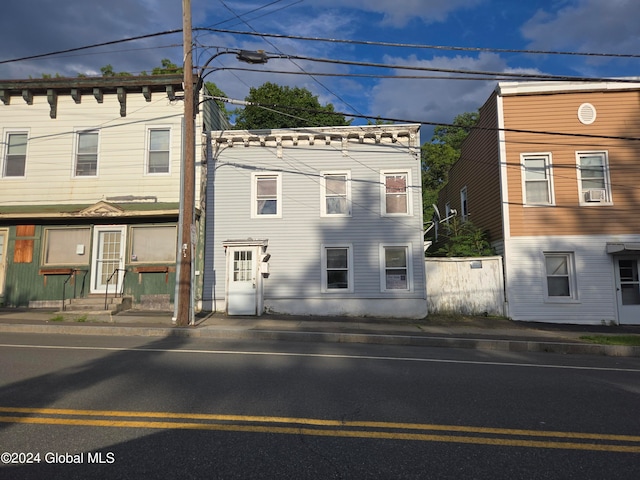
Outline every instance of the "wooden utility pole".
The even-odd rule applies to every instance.
[[[183,156],[182,193],[180,217],[181,233],[181,241],[178,256],[179,269],[178,290],[177,325],[184,326],[190,324],[191,314],[192,261],[195,238],[194,206],[195,200],[195,117],[193,73],[192,40],[191,0],[182,0],[183,10],[184,92],[184,149]]]

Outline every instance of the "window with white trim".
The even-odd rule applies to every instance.
[[[77,132],[76,145],[76,153],[74,173],[75,176],[97,176],[98,160],[98,148],[99,132],[94,130],[95,131],[85,131]]]
[[[551,154],[528,154],[522,156],[523,198],[524,205],[551,205],[554,203],[551,170]]]
[[[590,204],[611,203],[611,198],[608,158],[607,152],[577,152],[577,172],[581,204]]]
[[[147,173],[152,174],[165,173],[169,173],[170,169],[170,128],[148,128],[148,145],[147,168]]]
[[[351,181],[350,172],[321,172],[321,216],[339,216],[343,217],[351,215]]]
[[[555,301],[570,300],[575,299],[577,290],[576,287],[575,271],[573,254],[569,252],[545,252],[544,255],[546,282],[546,296],[547,300]]]
[[[412,257],[410,245],[380,245],[380,252],[381,274],[381,291],[413,291],[412,272]]]
[[[410,171],[381,171],[382,197],[382,215],[411,215],[411,198],[409,185],[410,177]]]
[[[252,173],[252,210],[251,214],[252,218],[280,218],[282,215],[282,196],[281,173]]]
[[[8,132],[6,139],[6,146],[3,170],[3,177],[24,177],[26,170],[26,158],[28,134],[25,132]]]
[[[352,293],[354,288],[353,255],[351,245],[323,245],[321,250],[322,280],[321,291],[325,293]]]

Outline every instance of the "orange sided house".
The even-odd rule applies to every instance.
[[[487,232],[491,243],[504,258],[505,280],[505,315],[515,320],[581,324],[640,324],[640,164],[640,83],[622,79],[603,82],[501,82],[481,109],[479,122],[463,144],[461,158],[451,169],[448,183],[439,195],[440,209],[456,209],[462,220],[468,219]]]

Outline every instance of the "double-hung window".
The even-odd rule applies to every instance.
[[[576,298],[575,273],[573,257],[573,253],[555,252],[545,252],[544,255],[546,279],[546,288],[547,286],[546,296],[547,300],[554,301],[572,300]]]
[[[77,133],[76,146],[76,154],[74,174],[76,176],[97,176],[98,160],[98,145],[99,135],[98,131],[82,131]]]
[[[353,266],[352,245],[323,245],[321,253],[322,273],[322,286],[321,291],[325,293],[349,293],[353,292]]]
[[[147,173],[151,174],[162,173],[169,173],[170,159],[170,128],[150,128],[148,131],[148,150]]]
[[[252,218],[280,218],[282,215],[282,198],[281,173],[252,173],[252,210],[251,214]]]
[[[522,169],[524,197],[523,201],[525,205],[551,205],[554,203],[553,196],[553,189],[551,171],[551,154],[531,154],[522,156]]]
[[[8,177],[25,177],[27,142],[28,135],[24,132],[11,132],[7,134],[6,145],[6,152],[4,160],[3,176]]]
[[[381,291],[413,291],[411,249],[410,245],[380,245],[381,281]]]
[[[577,152],[577,157],[578,175],[580,198],[580,204],[590,204],[607,203],[611,202],[611,195],[609,177],[608,157],[606,152]]]
[[[323,172],[321,175],[321,216],[341,216],[343,217],[351,215],[351,184],[349,172]]]
[[[406,171],[381,171],[382,194],[383,193],[381,201],[382,205],[382,215],[411,215],[411,202],[409,184],[410,176],[410,172]]]

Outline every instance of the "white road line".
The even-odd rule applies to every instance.
[[[299,357],[333,359],[373,360],[453,364],[538,368],[613,372],[640,373],[640,369],[627,368],[597,367],[565,365],[553,365],[506,362],[477,361],[422,358],[363,355],[302,353],[280,352],[245,351],[211,350],[143,348],[107,347],[71,346],[38,345],[0,344],[0,348],[50,349],[73,350],[107,351],[118,352],[157,353],[179,353],[225,355],[264,356]]]

